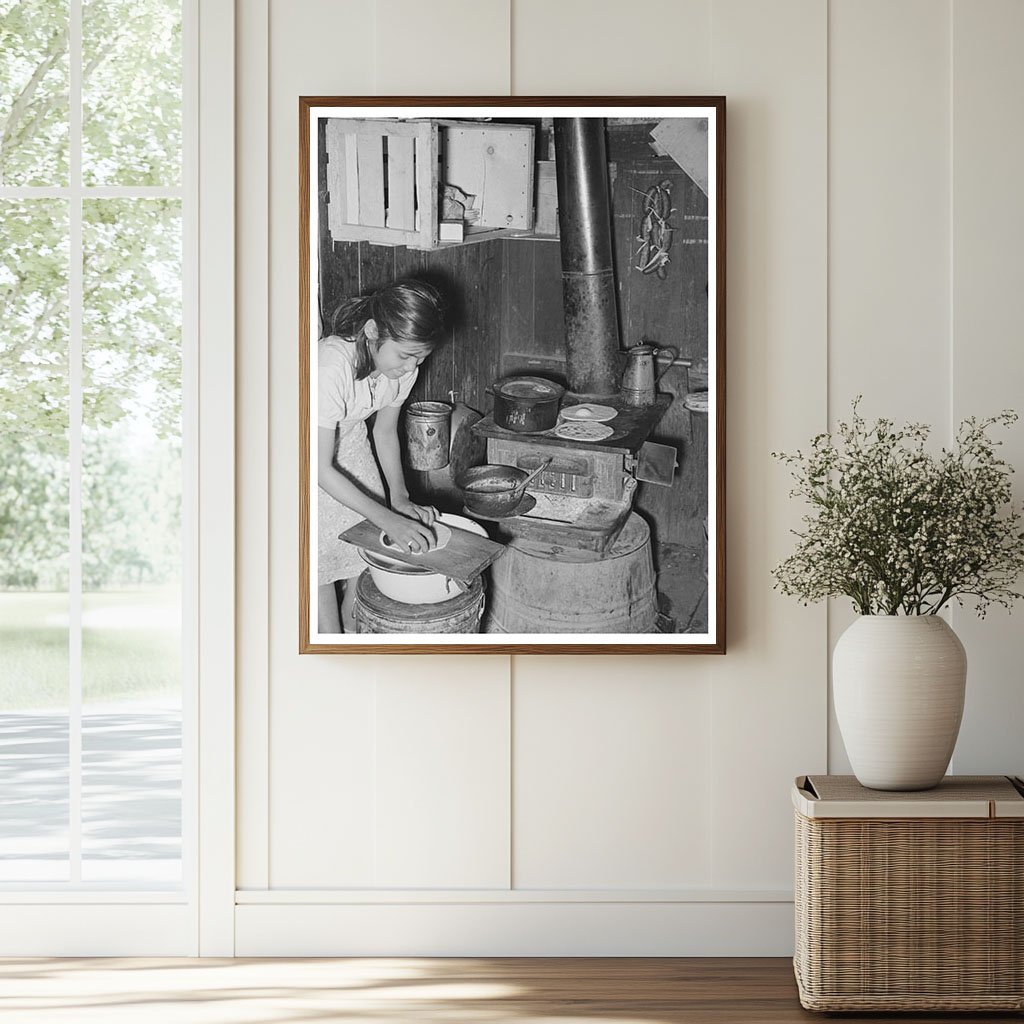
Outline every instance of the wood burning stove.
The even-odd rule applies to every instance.
[[[474,433],[486,440],[488,464],[513,466],[530,472],[550,457],[552,462],[531,484],[527,491],[535,503],[517,514],[494,521],[496,532],[505,540],[519,539],[533,548],[556,556],[563,551],[588,552],[598,559],[612,546],[629,517],[639,480],[670,486],[675,466],[675,450],[647,440],[673,399],[661,394],[653,405],[643,408],[627,407],[615,398],[609,401],[618,413],[607,425],[613,429],[609,437],[594,442],[565,440],[551,430],[530,434],[514,433],[497,426],[489,415],[473,426]],[[565,408],[577,403],[570,395]]]

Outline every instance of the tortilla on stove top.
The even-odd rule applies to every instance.
[[[600,423],[609,421],[617,417],[617,410],[610,406],[587,403],[574,406],[564,407],[561,411],[561,415],[565,420]]]
[[[553,431],[554,435],[562,439],[577,441],[598,441],[611,436],[614,432],[613,428],[603,423],[593,422],[566,421],[559,424]]]

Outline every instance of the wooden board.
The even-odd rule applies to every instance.
[[[395,248],[389,245],[359,242],[359,285],[357,294],[365,294],[392,283],[395,279]]]
[[[540,235],[559,236],[557,187],[555,169],[555,161],[537,161],[537,188],[535,232]]]
[[[357,137],[357,158],[359,193],[359,224],[377,227],[385,227],[383,160],[383,136],[377,133],[363,131]]]
[[[488,566],[504,553],[505,547],[488,539],[461,529],[453,528],[451,540],[443,550],[405,556],[394,550],[383,546],[380,542],[380,530],[365,519],[341,534],[341,539],[356,546],[394,559],[410,565],[429,569],[462,582],[471,582]]]
[[[357,134],[351,132],[347,133],[342,132],[340,137],[343,141],[343,151],[341,157],[344,166],[345,180],[344,188],[346,193],[345,204],[346,212],[345,223],[354,225],[359,223],[359,188]],[[338,239],[348,239],[353,237],[340,227]]]
[[[333,238],[341,238],[348,219],[347,208],[347,178],[346,137],[337,119],[324,119],[326,139],[326,184],[329,197],[328,202],[329,231]]]
[[[437,246],[439,213],[438,180],[439,139],[437,127],[429,123],[423,126],[415,141],[416,201],[415,240],[408,243],[418,248],[432,249]]]
[[[414,138],[395,135],[388,138],[388,162],[387,166],[388,190],[387,227],[405,230],[415,230],[414,205],[415,182],[414,173]]]

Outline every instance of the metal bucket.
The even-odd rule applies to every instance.
[[[448,466],[451,437],[450,431],[452,407],[446,403],[429,401],[411,403],[407,406],[405,424],[407,444],[408,464],[411,469],[425,471],[439,469]]]

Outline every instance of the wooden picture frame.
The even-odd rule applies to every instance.
[[[725,360],[726,316],[725,98],[717,97],[300,97],[299,109],[299,653],[725,654]],[[652,467],[646,448],[623,450],[619,487],[628,488],[626,516],[645,522],[660,582],[636,619],[607,618],[627,631],[603,630],[600,617],[567,632],[504,629],[524,620],[502,610],[531,572],[563,572],[577,593],[609,592],[595,565],[609,570],[622,536],[606,549],[566,553],[560,527],[538,547],[513,535],[508,521],[481,521],[503,549],[496,558],[505,582],[498,588],[498,569],[485,569],[492,592],[480,600],[487,632],[440,631],[431,617],[406,624],[405,612],[372,621],[371,587],[356,607],[363,632],[322,631],[317,599],[333,571],[319,560],[318,405],[316,362],[338,298],[365,293],[399,278],[431,279],[463,297],[443,358],[426,363],[408,400],[460,401],[461,392],[485,418],[464,433],[492,461],[512,465],[484,408],[484,391],[499,378],[527,371],[556,382],[573,370],[573,354],[539,338],[559,335],[560,295],[551,290],[560,273],[554,136],[571,124],[590,130],[600,120],[607,149],[610,227],[623,347],[654,343],[654,370],[674,380],[649,436],[676,450],[677,467]],[[568,473],[540,475],[535,500],[559,503],[598,499],[596,462],[584,453]],[[605,446],[615,459],[615,437],[630,445],[633,409],[614,399],[622,426]],[[645,357],[619,357],[646,388]],[[443,217],[453,198],[464,200],[462,220]],[[557,621],[558,600],[549,612],[537,611],[538,626]],[[679,583],[681,597],[665,598],[666,581]],[[628,597],[616,609],[642,605],[627,585]],[[611,589],[632,574],[623,561]],[[704,571],[704,597],[691,604]],[[417,476],[425,489],[434,479],[424,471]],[[461,182],[444,180],[456,164]],[[542,524],[567,522],[540,516]],[[469,581],[459,585],[469,601]]]

